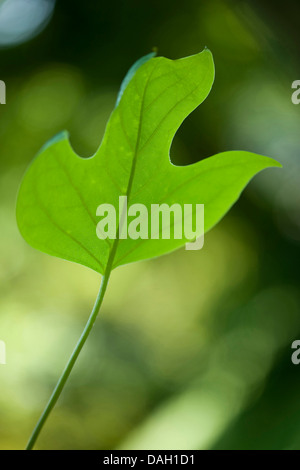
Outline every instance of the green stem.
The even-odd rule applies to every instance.
[[[123,221],[124,223],[123,217],[121,217],[122,223],[118,226],[116,239],[115,239],[111,250],[108,259],[104,275],[103,275],[100,288],[92,311],[87,323],[63,372],[60,377],[52,394],[40,418],[35,427],[27,445],[26,450],[32,450],[35,443],[48,417],[55,405],[65,385],[67,380],[84,345],[94,324],[103,301],[111,272],[113,268],[113,263],[119,241],[119,235],[122,231]],[[129,199],[133,182],[136,165],[137,155],[141,132],[141,121],[140,123],[138,133],[138,138],[128,184],[127,189],[125,194]],[[144,98],[143,100],[142,107],[144,106]]]
[[[26,450],[32,450],[33,447],[48,417],[55,405],[63,389],[70,374],[81,351],[85,343],[94,324],[101,306],[108,283],[111,270],[110,262],[102,279],[100,288],[92,311],[85,327],[79,339],[67,364],[59,379],[53,392],[40,418],[35,427],[27,445]]]

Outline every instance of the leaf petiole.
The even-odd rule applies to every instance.
[[[108,263],[106,271],[102,278],[100,288],[92,311],[84,329],[71,355],[69,360],[58,381],[46,406],[39,419],[34,429],[26,447],[26,450],[32,450],[39,435],[47,419],[61,394],[62,391],[81,351],[90,333],[99,312],[107,287],[111,271],[111,264]]]

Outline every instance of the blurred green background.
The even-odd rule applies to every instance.
[[[173,59],[199,52],[206,46],[213,51],[216,67],[216,79],[212,92],[202,106],[184,122],[173,143],[170,159],[177,164],[187,164],[226,150],[249,150],[278,159],[284,166],[283,170],[271,169],[257,176],[225,219],[206,236],[204,248],[198,252],[181,250],[161,258],[119,268],[113,274],[101,313],[59,402],[41,434],[38,449],[300,449],[300,368],[291,363],[291,343],[300,336],[299,247],[300,171],[299,148],[300,108],[291,103],[291,82],[300,78],[299,53],[299,2],[287,0],[282,4],[264,1],[195,0],[105,1],[4,0],[0,2],[0,77],[7,85],[7,105],[0,105],[0,257],[0,339],[6,342],[8,364],[0,366],[0,449],[23,448],[78,338],[91,310],[101,280],[97,274],[83,267],[36,252],[23,241],[17,230],[14,211],[17,190],[25,169],[44,142],[63,129],[69,129],[73,147],[81,156],[91,156],[99,145],[121,81],[133,62],[157,46],[159,54]]]

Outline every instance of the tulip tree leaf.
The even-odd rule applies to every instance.
[[[97,207],[104,203],[112,204],[118,210],[119,196],[127,196],[129,205],[136,203],[144,204],[150,210],[151,204],[205,204],[205,232],[214,226],[226,213],[238,198],[242,190],[253,176],[265,168],[281,165],[270,158],[243,151],[231,151],[215,155],[194,164],[182,167],[176,166],[170,162],[169,153],[173,137],[182,122],[209,94],[214,78],[214,66],[211,52],[206,49],[201,53],[175,61],[160,57],[148,56],[133,68],[125,80],[116,105],[108,122],[102,143],[94,156],[87,159],[80,158],[73,150],[69,143],[68,134],[64,132],[45,145],[27,170],[20,188],[17,204],[17,221],[21,234],[30,245],[46,253],[84,265],[103,274],[109,265],[110,269],[132,262],[164,254],[182,246],[187,240],[171,239],[167,240],[143,239],[100,240],[96,235],[96,228],[99,218],[96,214]]]

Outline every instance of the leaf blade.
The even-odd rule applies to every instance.
[[[205,204],[205,232],[219,221],[238,198],[241,191],[253,176],[263,169],[272,166],[280,166],[275,160],[246,152],[225,152],[186,167],[179,167],[171,164],[169,153],[174,135],[182,122],[209,95],[214,79],[214,67],[212,55],[208,49],[199,54],[174,61],[161,57],[145,59],[143,64],[133,68],[121,90],[121,96],[109,120],[102,143],[94,156],[88,159],[83,159],[77,156],[70,145],[67,133],[61,134],[44,147],[31,165],[22,182],[17,201],[17,220],[20,231],[27,242],[43,252],[85,265],[103,274],[111,256],[115,256],[113,267],[170,252],[186,243],[186,239],[178,240],[99,240],[96,236],[96,209],[100,204],[107,203],[114,205],[118,217],[118,201],[120,196],[127,196],[128,204],[143,203],[150,212],[152,203],[185,204]]]

